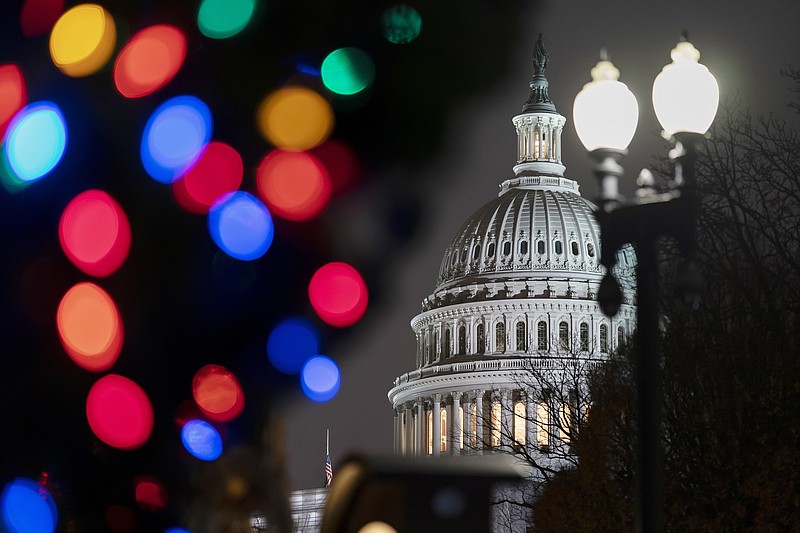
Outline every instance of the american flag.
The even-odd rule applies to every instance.
[[[333,474],[332,465],[329,453],[326,457],[325,468],[325,473],[326,477],[325,486],[327,489],[330,485],[332,480]]]

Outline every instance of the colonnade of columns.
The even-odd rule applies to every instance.
[[[494,450],[510,451],[523,446],[540,446],[548,444],[552,409],[543,406],[543,400],[537,401],[523,390],[507,388],[489,391],[480,389],[428,395],[395,406],[394,431],[394,453],[400,455],[432,456],[478,454]]]

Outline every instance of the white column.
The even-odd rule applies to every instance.
[[[413,455],[417,455],[419,456],[424,455],[424,405],[421,399],[416,402],[415,416],[416,414],[415,427],[415,443]]]
[[[474,401],[469,394],[465,396],[463,425],[464,429],[465,451],[470,452],[470,447],[472,446],[473,438],[473,429],[472,406]]]
[[[393,411],[394,418],[393,419],[393,455],[399,455],[400,441],[401,435],[401,431],[399,423],[400,416],[398,412],[398,408],[394,408]]]
[[[532,451],[535,447],[536,443],[536,427],[535,414],[536,416],[535,407],[535,403],[533,400],[533,396],[529,390],[526,394],[526,419],[525,423],[526,427],[526,446],[528,453],[532,453]]]
[[[483,414],[483,398],[484,390],[478,390],[475,397],[476,411],[476,453],[481,456],[484,447],[483,442],[484,419]]]
[[[432,456],[439,456],[441,447],[441,394],[434,394],[433,397],[432,420],[432,433],[431,437],[432,447]]]
[[[463,422],[460,415],[460,393],[454,392],[452,395],[452,415],[448,422],[451,428],[451,437],[449,441],[452,443],[450,451],[452,455],[461,455],[461,430]]]

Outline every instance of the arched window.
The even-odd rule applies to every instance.
[[[595,255],[594,245],[591,243],[587,243],[587,253],[589,257],[594,257]]]
[[[563,249],[562,242],[559,240],[554,242],[554,248],[555,254],[559,255],[563,253]]]
[[[548,402],[546,396],[536,403],[535,421],[536,427],[536,444],[539,446],[546,446],[549,444],[550,426],[550,416]]]
[[[467,249],[466,247],[461,251],[461,255],[460,260],[462,263],[466,262],[467,254]]]
[[[580,346],[582,351],[589,351],[589,327],[587,323],[584,322],[580,324]]]
[[[460,325],[458,332],[458,354],[463,356],[466,352],[466,328],[464,325]]]
[[[476,328],[476,353],[481,354],[485,352],[485,331],[483,323],[479,323]]]
[[[617,336],[617,349],[625,343],[625,337],[624,328],[621,326],[618,327]]]
[[[503,322],[497,322],[495,329],[495,352],[505,352],[506,348],[505,343],[506,338],[505,325]]]
[[[545,252],[545,243],[543,240],[539,240],[538,242],[537,240],[537,253],[540,254],[544,254]]]
[[[511,253],[511,243],[510,241],[507,241],[503,242],[502,254],[505,256],[509,256]]]
[[[608,353],[608,326],[605,324],[601,324],[599,328],[600,345],[600,349],[601,353]]]
[[[495,244],[494,242],[490,242],[487,247],[487,257],[491,258],[492,257],[494,256],[495,250]]]
[[[447,432],[447,417],[445,408],[440,408],[440,436],[439,440],[440,452],[446,452]]]
[[[452,355],[451,352],[451,333],[449,328],[445,328],[443,352],[444,357],[448,358]]]
[[[559,323],[559,345],[561,350],[569,350],[569,326],[567,322],[563,321]]]
[[[538,342],[537,346],[538,350],[543,351],[549,350],[548,349],[549,344],[548,339],[548,327],[546,321],[539,321],[537,325],[537,338]]]
[[[514,417],[513,421],[514,429],[514,441],[517,446],[525,446],[526,442],[526,406],[524,402],[520,400],[517,400],[514,405]]]
[[[526,326],[525,321],[521,320],[516,323],[515,331],[516,335],[516,350],[523,352],[527,350]]]
[[[480,244],[476,244],[474,248],[473,247],[473,252],[472,256],[473,260],[477,260],[480,258],[481,248]]]
[[[579,253],[579,247],[577,242],[576,241],[572,241],[571,244],[571,251],[573,255],[577,256]]]
[[[521,255],[525,255],[528,254],[528,241],[524,240],[520,242],[519,246],[519,250]]]

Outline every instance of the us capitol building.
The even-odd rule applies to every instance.
[[[593,205],[581,196],[577,182],[566,177],[560,141],[566,121],[551,101],[544,72],[549,58],[539,39],[533,58],[534,68],[530,96],[512,122],[516,130],[517,156],[512,177],[501,182],[499,195],[468,217],[445,250],[434,291],[422,301],[422,311],[410,323],[416,337],[415,369],[396,378],[388,396],[394,411],[394,452],[399,455],[430,456],[501,453],[515,453],[543,461],[566,436],[571,423],[585,415],[585,407],[569,401],[570,394],[553,394],[553,384],[529,379],[551,369],[588,368],[603,361],[635,328],[634,253],[630,247],[621,251],[615,272],[622,285],[624,304],[613,320],[602,314],[595,297],[605,271],[599,261],[601,242]]]

